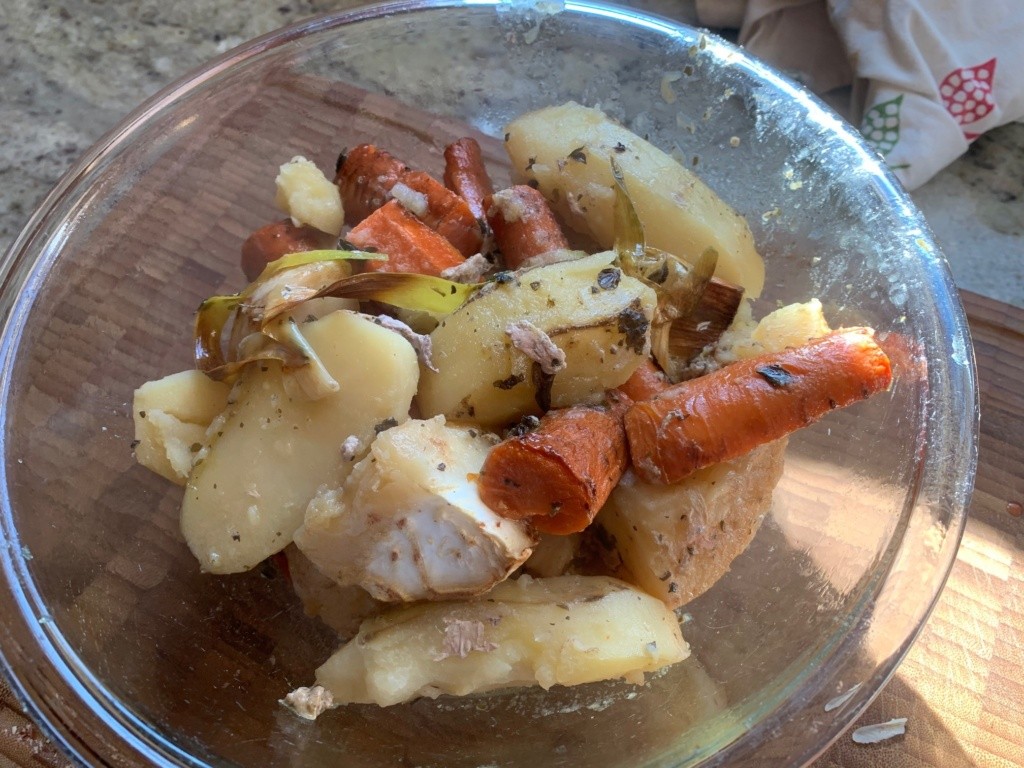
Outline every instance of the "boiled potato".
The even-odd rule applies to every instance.
[[[276,205],[284,212],[290,216],[295,226],[308,225],[323,232],[334,235],[340,235],[344,221],[343,205],[338,187],[312,162],[301,156],[296,156],[280,167],[276,182]]]
[[[550,403],[555,407],[597,399],[605,390],[622,384],[633,372],[649,349],[649,325],[656,302],[654,291],[612,266],[615,256],[608,252],[519,272],[513,281],[495,284],[447,317],[431,334],[436,372],[422,371],[418,403],[425,416],[443,414],[452,418],[470,418],[486,426],[499,426],[528,414],[539,414],[533,360],[514,346],[507,330],[512,323],[526,319],[542,331],[565,353],[566,368],[554,375]],[[597,281],[601,272],[614,279]]]
[[[606,117],[602,112],[572,102],[547,108],[519,117],[506,127],[506,145],[516,181],[534,182],[569,226],[592,237],[601,247],[611,247],[614,241],[612,157],[618,163],[644,230],[647,243],[691,262],[710,246],[720,254],[716,276],[743,286],[750,298],[760,295],[764,281],[764,266],[745,220],[723,201],[695,175],[660,150]]]
[[[714,357],[718,362],[725,364],[767,353],[778,352],[790,347],[802,346],[812,339],[826,335],[832,330],[824,316],[822,305],[817,298],[807,302],[788,304],[764,316],[760,321],[753,321],[748,303],[743,303],[733,323],[720,339],[714,351]]]
[[[643,674],[687,658],[689,650],[681,635],[677,619],[662,603],[618,580],[606,577],[567,576],[543,580],[524,576],[515,581],[504,582],[482,598],[469,602],[424,603],[398,609],[365,621],[357,635],[317,670],[317,682],[331,692],[336,703],[376,703],[384,707],[423,696],[435,697],[443,693],[461,695],[506,687],[570,685],[623,677],[639,682]]]
[[[288,396],[280,365],[273,361],[249,367],[237,383],[232,402],[213,428],[188,480],[180,520],[187,543],[206,572],[232,573],[246,570],[288,545],[302,520],[307,504],[321,484],[339,485],[368,448],[375,432],[405,421],[418,380],[417,355],[407,340],[360,315],[341,311],[303,325],[302,332],[341,390],[313,402]],[[352,436],[359,449],[346,459],[342,454],[342,443]]]
[[[226,406],[229,390],[226,384],[214,381],[199,371],[188,370],[146,383],[134,392],[132,411],[135,429],[135,455],[138,463],[182,486],[191,470],[193,459],[204,440],[207,427]]]
[[[728,570],[732,560],[746,549],[771,506],[773,490],[781,477],[786,440],[781,440],[760,447],[741,457],[700,470],[682,481],[671,485],[642,483],[631,471],[626,473],[594,521],[608,534],[606,541],[613,542],[633,583],[664,602],[670,608],[679,607],[705,592]]]

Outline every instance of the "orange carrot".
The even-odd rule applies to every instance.
[[[608,407],[576,406],[550,412],[543,417],[537,429],[525,435],[508,439],[493,448],[485,460],[478,482],[480,497],[487,506],[504,517],[519,520],[526,519],[539,531],[555,534],[568,534],[585,529],[603,505],[628,465],[628,456],[621,415],[630,402],[622,394],[610,393]]]
[[[289,218],[266,226],[255,231],[243,244],[241,250],[241,267],[246,277],[250,282],[256,279],[268,264],[287,254],[315,250],[329,246],[337,239],[308,226],[295,227]]]
[[[483,162],[481,149],[477,141],[469,137],[463,137],[446,147],[444,154],[445,161],[444,184],[465,200],[476,218],[482,220],[486,219],[485,199],[493,193],[493,187]]]
[[[387,261],[365,261],[365,271],[410,272],[435,276],[439,276],[443,270],[464,262],[463,256],[443,237],[428,227],[396,201],[392,200],[376,210],[349,232],[347,240],[358,248],[371,248],[387,255]]]
[[[369,144],[362,144],[348,151],[338,167],[335,178],[342,200],[348,225],[356,225],[388,201],[388,194],[401,175],[408,170],[407,166],[389,153]]]
[[[671,385],[664,373],[651,358],[645,358],[626,382],[616,389],[634,401],[644,401],[652,398],[671,386]]]
[[[416,215],[429,227],[447,239],[465,258],[479,252],[482,243],[483,235],[480,222],[474,214],[465,200],[447,188],[428,174],[421,171],[410,171],[401,175],[399,181],[403,184],[426,198],[426,208],[424,212],[416,211]]]
[[[507,269],[515,269],[528,259],[554,250],[568,248],[568,243],[544,196],[537,190],[525,185],[518,185],[494,194],[487,201],[487,217]]]
[[[891,369],[888,358],[875,342],[871,328],[842,329],[802,346],[741,361],[704,376],[677,384],[651,400],[634,404],[626,413],[624,421],[634,468],[646,482],[675,483],[698,469],[739,456],[764,443],[775,440],[812,423],[834,408],[844,407],[890,387]]]

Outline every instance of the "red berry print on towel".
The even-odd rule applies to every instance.
[[[900,134],[900,110],[903,99],[902,94],[890,100],[877,103],[865,112],[860,129],[867,142],[883,157],[888,155],[898,143]]]
[[[992,89],[994,75],[997,59],[993,58],[983,64],[957,69],[949,73],[942,82],[939,89],[943,105],[960,126],[966,126],[981,120],[990,114],[995,106]]]

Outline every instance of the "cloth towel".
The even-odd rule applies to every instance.
[[[821,94],[851,84],[848,113],[868,142],[882,155],[907,189],[915,189],[966,151],[970,143],[991,128],[1024,118],[1024,0],[696,0],[700,23],[716,26],[739,26],[741,45]]]

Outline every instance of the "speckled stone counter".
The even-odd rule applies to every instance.
[[[0,22],[0,251],[5,250],[49,188],[81,153],[146,97],[186,72],[247,39],[317,13],[358,5],[354,0],[253,0],[244,4],[218,0],[185,0],[173,3],[152,0],[124,3],[89,0],[5,0]],[[913,195],[932,225],[959,286],[1024,307],[1024,123],[996,129],[977,141],[965,156]],[[634,0],[633,5],[693,24],[696,19],[692,0]]]

